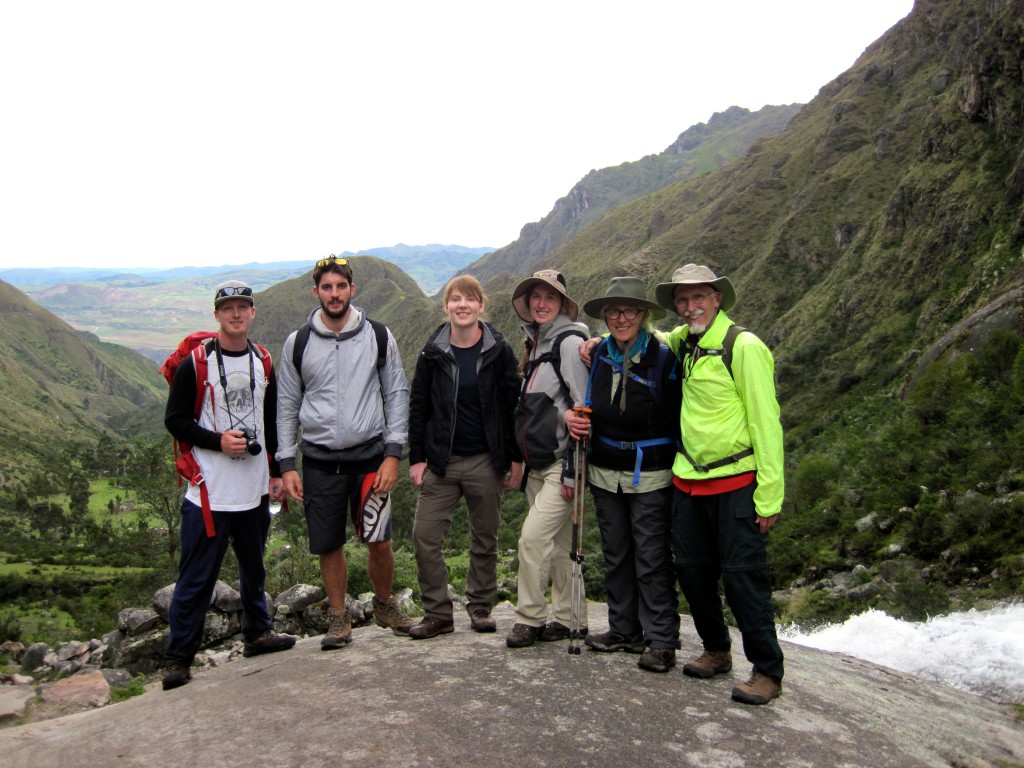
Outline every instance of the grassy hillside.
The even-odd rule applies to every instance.
[[[157,435],[157,410],[163,403],[166,387],[153,365],[126,348],[101,342],[92,335],[78,332],[7,283],[0,282],[0,472],[10,481],[42,466],[52,468],[61,464],[61,456],[89,451],[101,436],[142,434]]]

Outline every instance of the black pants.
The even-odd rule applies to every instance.
[[[678,635],[680,621],[672,565],[671,542],[671,514],[672,486],[640,494],[609,491],[590,485],[601,532],[610,629],[622,635],[634,635],[642,630],[646,646],[662,649],[680,647]]]
[[[719,579],[723,582],[726,599],[742,635],[744,654],[757,670],[779,681],[783,678],[783,654],[777,638],[772,609],[766,545],[768,536],[759,532],[753,500],[756,483],[740,489],[712,496],[696,496],[676,490],[673,500],[673,550],[677,577],[690,608],[692,619],[705,648],[710,651],[729,650],[731,642],[718,589]]]

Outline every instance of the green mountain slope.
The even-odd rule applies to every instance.
[[[707,173],[744,154],[757,139],[778,134],[799,111],[801,104],[782,106],[767,106],[756,112],[735,106],[715,115],[706,123],[700,123],[687,129],[662,153],[612,167],[592,171],[576,184],[565,197],[558,200],[550,213],[540,221],[525,225],[516,241],[485,256],[463,270],[483,279],[490,278],[502,272],[529,273],[543,265],[549,253],[609,211],[628,201],[653,192],[673,183]]]
[[[548,255],[545,263],[564,269],[571,295],[581,302],[602,293],[610,276],[631,273],[659,283],[685,262],[707,263],[732,278],[740,296],[732,318],[762,336],[773,347],[787,443],[787,507],[773,538],[773,562],[782,585],[809,583],[821,576],[895,558],[931,567],[909,587],[919,613],[944,609],[946,591],[971,590],[1009,596],[1024,588],[1024,536],[1011,523],[1024,508],[1024,378],[1022,291],[1024,230],[1024,2],[918,0],[913,12],[867,50],[851,69],[829,84],[777,136],[757,141],[746,155],[719,170],[620,205]],[[514,325],[508,294],[524,271],[487,280],[493,314],[505,328]]]
[[[53,468],[61,455],[89,450],[101,436],[144,434],[155,437],[162,428],[159,412],[167,390],[154,365],[126,348],[101,342],[90,334],[77,331],[12,286],[0,280],[0,471],[10,480],[40,466]]]

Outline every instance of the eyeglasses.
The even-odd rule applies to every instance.
[[[315,263],[314,269],[318,269],[335,264],[339,266],[345,266],[349,264],[346,258],[338,258],[332,255],[320,260]]]
[[[252,289],[248,287],[227,286],[218,290],[215,299],[227,298],[234,296],[252,297],[253,293]]]
[[[610,320],[616,320],[622,317],[629,321],[635,320],[643,310],[632,307],[622,309],[616,308],[606,309],[604,313],[605,317]]]
[[[682,296],[678,296],[674,297],[674,304],[678,306],[686,306],[691,303],[696,304],[701,304],[710,296],[718,292],[712,291],[693,295],[688,297]]]

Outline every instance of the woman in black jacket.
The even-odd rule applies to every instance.
[[[467,608],[474,631],[491,632],[497,628],[490,614],[497,587],[497,549],[502,487],[518,487],[523,465],[513,455],[512,420],[521,382],[513,349],[498,331],[480,319],[486,302],[479,281],[465,274],[451,279],[444,290],[444,308],[449,320],[435,331],[418,357],[411,389],[409,431],[411,481],[420,491],[412,534],[425,617],[408,632],[413,639],[429,638],[454,631],[453,605],[448,596],[448,573],[441,549],[459,499],[466,497],[471,534],[470,561],[466,586]]]

